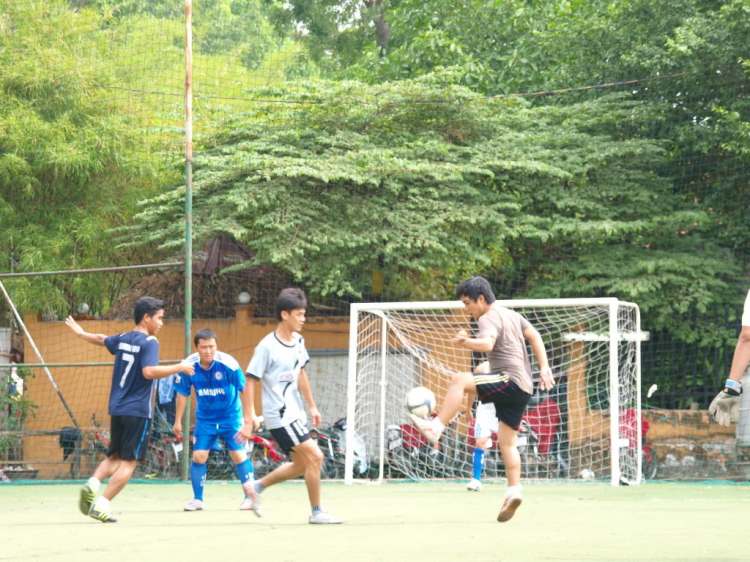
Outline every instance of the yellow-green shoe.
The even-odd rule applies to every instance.
[[[92,491],[90,487],[86,483],[80,490],[79,508],[83,515],[88,515],[94,502],[96,494]]]
[[[104,523],[113,523],[118,521],[111,513],[104,511],[98,511],[94,504],[89,512],[88,516]]]

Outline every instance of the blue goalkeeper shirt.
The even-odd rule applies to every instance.
[[[196,411],[197,420],[215,423],[241,422],[243,418],[243,413],[240,394],[244,389],[246,380],[243,372],[236,360],[231,356],[222,352],[217,352],[212,364],[206,370],[201,366],[199,354],[195,352],[185,360],[194,364],[195,372],[193,376],[178,375],[176,379],[175,390],[182,395],[189,396],[191,391],[191,387],[195,387],[197,404]]]

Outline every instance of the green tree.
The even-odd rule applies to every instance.
[[[289,17],[306,27],[305,44],[324,68],[346,72],[368,81],[411,78],[444,67],[456,67],[459,82],[489,95],[589,85],[596,82],[621,80],[735,65],[750,41],[750,6],[746,0],[665,0],[657,3],[646,0],[456,0],[448,3],[441,0],[291,0]]]
[[[283,3],[278,0],[195,0],[193,4],[194,52],[210,55],[221,54],[231,54],[238,57],[247,69],[257,69],[267,55],[280,45],[291,32],[290,20],[278,17],[284,13]],[[145,17],[158,20],[179,21],[184,20],[185,0],[77,0],[71,3],[73,7],[94,9],[103,16],[102,24],[108,26]],[[184,35],[174,36],[174,41],[181,49],[184,44]]]
[[[353,9],[363,2],[329,2],[328,9],[320,9],[315,2],[294,2],[296,16],[303,22],[313,21],[307,47],[321,69],[371,82],[408,79],[448,67],[455,82],[489,95],[540,91],[679,74],[684,76],[636,84],[630,88],[636,99],[661,105],[664,118],[650,123],[640,122],[639,136],[661,140],[668,153],[660,165],[666,166],[665,175],[674,179],[672,190],[682,198],[695,201],[714,218],[702,234],[750,264],[750,210],[747,205],[748,162],[744,130],[748,125],[747,76],[740,64],[750,42],[750,2],[746,0],[586,0],[505,0],[489,1],[392,0],[381,2],[379,14],[388,25],[388,40],[385,47],[376,39],[371,12]],[[534,103],[566,105],[606,94],[606,89],[578,95],[539,96]],[[338,48],[343,36],[349,36],[348,48]]]
[[[373,86],[352,82],[311,82],[256,91],[258,98],[308,102],[280,104],[272,111],[259,111],[232,118],[196,159],[194,212],[196,235],[201,238],[220,232],[230,233],[255,251],[255,263],[273,263],[291,273],[316,293],[361,294],[369,290],[369,272],[376,269],[385,273],[391,298],[447,298],[454,283],[469,272],[501,272],[518,281],[515,286],[499,284],[501,291],[540,296],[614,295],[635,300],[645,308],[659,307],[658,326],[676,325],[675,315],[725,300],[735,268],[702,234],[712,219],[701,207],[672,194],[669,178],[658,175],[668,156],[664,146],[636,134],[643,126],[665,119],[661,107],[618,96],[562,107],[536,107],[521,99],[476,100],[475,92],[447,84],[453,76],[429,75],[416,80]],[[138,218],[153,227],[136,235],[135,244],[164,241],[166,249],[181,244],[179,224],[184,189],[179,188],[146,202]]]
[[[94,50],[80,51],[75,35],[37,33],[40,27],[64,28],[74,24],[86,29],[98,26],[100,17],[90,9],[74,15],[62,2],[50,2],[41,20],[32,18],[26,6],[4,0],[0,2],[1,23],[13,33],[0,33],[0,164],[0,258],[1,271],[46,271],[138,263],[141,258],[132,253],[116,250],[103,231],[131,221],[137,200],[156,193],[160,183],[177,181],[178,176],[170,172],[156,156],[147,154],[149,146],[158,147],[157,140],[140,133],[137,121],[108,91],[94,86],[110,77],[88,69],[107,67]],[[34,310],[51,310],[67,315],[81,293],[92,306],[103,306],[106,290],[96,278],[83,279],[68,278],[32,283],[21,280],[14,285],[18,306]]]

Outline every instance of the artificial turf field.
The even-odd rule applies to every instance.
[[[481,493],[467,492],[463,483],[437,484],[393,483],[380,486],[331,484],[323,485],[324,507],[347,522],[343,525],[317,526],[307,524],[307,495],[302,483],[281,484],[263,493],[264,518],[238,510],[242,494],[238,483],[209,483],[206,487],[204,512],[183,513],[182,506],[192,496],[189,484],[129,484],[112,505],[118,523],[103,524],[81,515],[77,506],[79,485],[0,485],[0,560],[44,560],[52,562],[257,561],[267,562],[298,561],[504,561],[749,561],[745,531],[750,511],[750,486],[734,485],[648,483],[639,487],[614,487],[598,483],[554,485],[530,484],[524,487],[524,502],[512,521],[500,525],[495,519],[503,497],[504,485],[487,483]]]

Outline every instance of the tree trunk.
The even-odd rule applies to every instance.
[[[391,34],[390,29],[386,20],[387,6],[386,0],[370,0],[365,2],[365,6],[372,14],[372,20],[375,26],[376,38],[376,43],[382,57],[390,52],[388,45]]]

